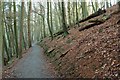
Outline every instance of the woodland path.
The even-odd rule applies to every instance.
[[[33,46],[29,52],[28,50],[28,52],[23,58],[19,60],[15,66],[13,68],[13,73],[12,73],[14,77],[19,78],[52,78],[55,76],[51,73],[54,73],[50,70],[49,69],[50,65],[49,64],[46,60],[45,56],[43,55],[42,48],[41,48],[37,45],[33,45]]]

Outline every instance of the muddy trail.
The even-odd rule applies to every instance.
[[[42,48],[38,47],[40,46],[35,45],[29,50],[31,51],[28,51],[24,57],[17,62],[17,64],[15,64],[15,65],[11,70],[9,77],[12,78],[10,77],[15,78],[51,78],[55,77],[54,72],[53,70],[50,70],[50,66],[51,67],[48,62],[44,55],[43,56]]]

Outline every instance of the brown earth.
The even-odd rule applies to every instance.
[[[120,78],[120,25],[116,23],[120,20],[120,13],[118,10],[118,5],[114,5],[113,7],[109,8],[105,14],[110,15],[110,19],[109,19],[102,24],[95,26],[92,27],[83,31],[79,31],[79,28],[84,26],[89,23],[86,21],[82,23],[81,22],[79,27],[78,28],[75,24],[76,27],[70,29],[69,31],[69,35],[64,38],[62,35],[60,35],[53,40],[51,42],[50,38],[45,38],[41,44],[44,48],[46,53],[51,59],[52,63],[56,66],[55,70],[56,69],[60,75],[60,77],[67,77],[69,78],[74,77],[93,78],[116,78],[116,79]],[[101,18],[102,15],[94,18],[93,19],[99,18],[97,19]]]

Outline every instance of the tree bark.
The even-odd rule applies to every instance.
[[[16,52],[16,56],[18,59],[18,54],[20,54],[16,51],[18,51],[18,36],[17,29],[18,31],[16,24],[16,5],[15,0],[14,1],[13,3],[14,7],[14,28],[15,40]]]
[[[49,16],[49,2],[47,2],[47,21],[49,30],[51,37],[52,41],[53,39],[53,35],[52,31],[50,27]]]
[[[62,0],[62,21],[63,25],[62,25],[65,36],[68,34],[69,34],[67,29],[65,17],[65,10],[64,1]]]
[[[68,2],[68,17],[69,25],[71,25],[71,13],[70,4],[70,0]]]
[[[52,13],[52,2],[50,2],[50,15],[51,21],[50,19],[51,23],[51,29],[54,34],[53,24]]]
[[[31,38],[30,25],[30,20],[31,16],[30,18],[31,14],[30,16],[31,12],[31,8],[32,10],[31,4],[31,0],[30,0],[29,4],[28,17],[28,45],[30,49],[31,45]]]
[[[21,5],[22,5],[21,8],[21,16],[20,25],[21,23],[20,30],[20,40],[19,45],[20,43],[19,50],[19,58],[22,58],[22,48],[23,36],[23,27],[24,21],[23,23],[24,19],[23,16],[24,18],[24,0],[22,0]]]

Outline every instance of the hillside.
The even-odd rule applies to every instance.
[[[69,78],[73,77],[92,78],[120,78],[120,22],[119,24],[120,17],[120,13],[118,10],[118,5],[115,5],[105,11],[108,11],[104,14],[91,19],[90,20],[100,19],[103,15],[110,15],[110,18],[103,23],[99,25],[93,26],[87,29],[80,31],[79,32],[80,28],[81,28],[89,24],[89,20],[86,21],[78,24],[80,26],[74,25],[74,27],[70,28],[68,36],[64,37],[61,35],[58,36],[54,38],[55,39],[51,41],[50,38],[45,38],[42,42],[41,44],[43,47],[47,56],[49,56],[49,57],[51,61],[55,66],[55,69],[58,73],[60,77],[69,77]]]

